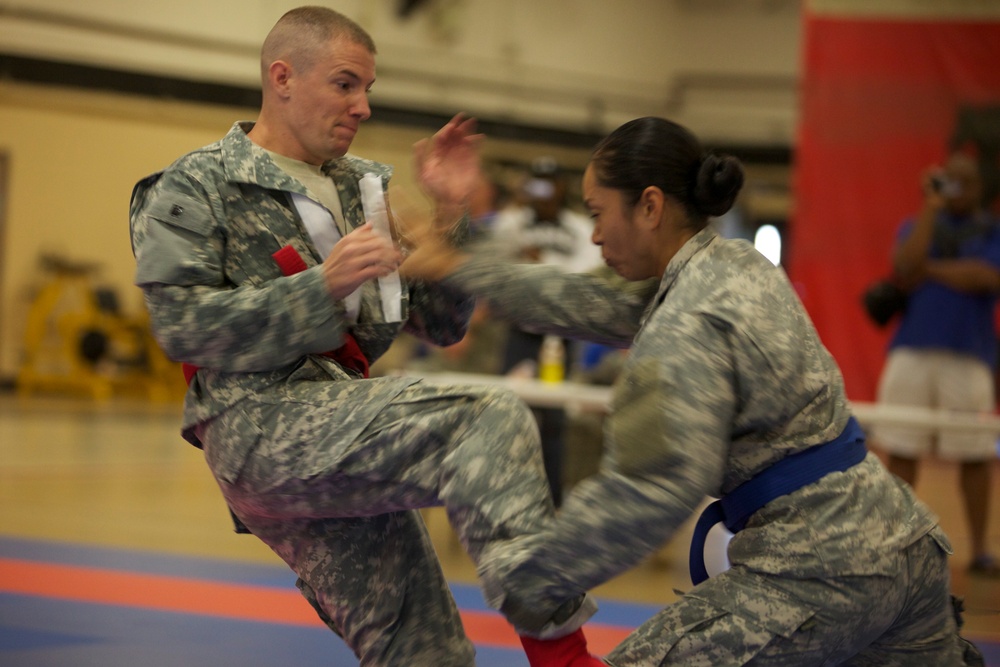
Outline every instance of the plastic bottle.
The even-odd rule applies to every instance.
[[[565,377],[565,349],[562,338],[548,334],[543,340],[539,355],[539,379],[544,382],[553,383],[558,383],[563,381]]]

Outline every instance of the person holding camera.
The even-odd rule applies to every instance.
[[[943,167],[928,169],[923,178],[924,203],[917,216],[901,225],[892,257],[894,271],[909,295],[892,340],[877,392],[878,403],[988,413],[995,409],[994,374],[997,362],[997,336],[993,311],[1000,289],[1000,226],[982,204],[982,180],[976,161],[966,154],[952,153]],[[934,450],[939,458],[961,464],[961,485],[972,544],[971,574],[1000,577],[1000,565],[988,550],[986,538],[992,462],[996,455],[997,442],[995,434],[920,427],[886,425],[873,428],[873,440],[888,455],[887,468],[913,486],[916,480],[918,459]]]

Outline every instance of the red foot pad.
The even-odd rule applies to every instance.
[[[607,667],[606,663],[590,655],[587,649],[587,643],[582,628],[573,633],[558,639],[550,640],[540,640],[522,636],[519,637],[531,667]]]

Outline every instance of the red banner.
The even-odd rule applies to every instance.
[[[953,145],[972,147],[985,169],[986,188],[994,197],[1000,187],[1000,22],[943,21],[829,17],[806,13],[801,114],[794,169],[795,206],[792,214],[788,270],[823,340],[843,370],[849,399],[857,401],[873,401],[892,326],[882,330],[868,320],[859,302],[866,285],[890,272],[890,255],[896,231],[903,218],[915,214],[921,204],[920,177],[928,166],[941,163]]]

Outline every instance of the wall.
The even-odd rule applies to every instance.
[[[669,115],[703,136],[741,142],[790,142],[794,129],[800,24],[798,0],[627,0],[620,2],[564,0],[426,0],[410,18],[399,17],[397,0],[345,0],[324,3],[360,22],[375,38],[381,55],[373,102],[435,111],[464,109],[480,116],[555,127],[605,132],[633,117],[652,114]],[[257,85],[257,48],[270,27],[285,10],[302,3],[274,0],[175,0],[168,2],[117,0],[36,0],[21,2],[0,0],[0,52],[223,83]]]
[[[9,175],[5,237],[6,254],[0,267],[0,370],[6,377],[17,365],[27,307],[45,276],[38,265],[41,253],[54,253],[76,261],[96,263],[100,268],[99,278],[115,286],[129,286],[133,267],[127,229],[127,205],[132,184],[142,175],[169,163],[182,147],[192,148],[212,140],[229,125],[219,113],[195,113],[190,109],[146,103],[130,110],[108,98],[67,91],[44,90],[5,84],[0,85],[0,149],[9,156]],[[136,293],[122,293],[126,306],[135,305]]]

